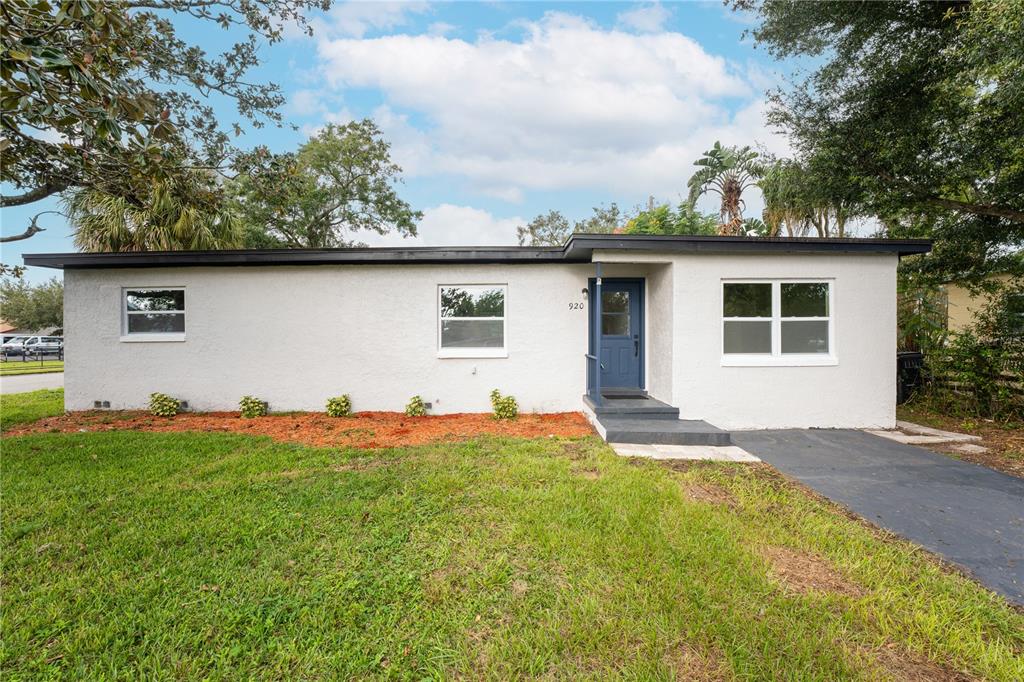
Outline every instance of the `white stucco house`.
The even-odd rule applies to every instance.
[[[893,427],[895,418],[896,271],[899,257],[929,251],[926,240],[832,239],[598,235],[575,234],[561,247],[448,247],[116,253],[26,254],[25,264],[64,269],[65,288],[66,408],[143,409],[155,390],[183,399],[195,410],[233,410],[244,393],[268,400],[272,410],[322,410],[327,397],[349,392],[356,410],[401,410],[412,394],[422,395],[434,413],[490,411],[488,394],[494,388],[516,397],[523,411],[616,411],[610,405],[636,408],[628,416],[705,421],[723,429],[802,427]]]

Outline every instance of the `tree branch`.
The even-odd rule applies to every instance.
[[[63,191],[69,187],[70,183],[62,181],[60,182],[48,182],[40,186],[18,195],[12,195],[0,196],[0,207],[18,206],[33,203],[52,195]]]
[[[58,211],[44,211],[31,218],[29,227],[25,231],[20,234],[7,237],[0,237],[0,243],[5,243],[23,240],[30,238],[36,234],[46,230],[37,225],[37,221],[41,216],[49,213],[53,213],[63,215]]]
[[[925,197],[926,203],[936,206],[974,214],[1003,218],[1016,222],[1024,222],[1024,211],[1017,210],[1003,206],[988,204],[980,204],[936,197]]]

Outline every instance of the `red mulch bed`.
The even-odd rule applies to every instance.
[[[164,432],[229,432],[268,436],[276,440],[316,446],[340,446],[369,449],[414,445],[445,441],[465,440],[484,434],[524,438],[550,437],[581,437],[593,434],[593,429],[581,413],[524,414],[513,420],[497,420],[488,414],[460,414],[414,417],[392,412],[361,412],[349,417],[333,418],[321,413],[301,413],[244,419],[236,412],[183,413],[170,418],[155,417],[145,412],[126,411],[110,412],[87,411],[47,418],[11,429],[4,434],[11,436],[33,433],[62,433],[126,430]]]

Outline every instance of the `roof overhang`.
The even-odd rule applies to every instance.
[[[24,264],[32,266],[66,269],[184,267],[271,266],[479,263],[529,264],[546,263],[591,262],[594,251],[639,251],[669,253],[720,253],[753,254],[814,253],[822,254],[867,253],[894,254],[901,256],[926,253],[931,249],[931,240],[800,238],[760,238],[748,237],[573,234],[562,247],[414,247],[404,248],[380,247],[325,249],[273,249],[99,253],[70,253],[24,254]]]

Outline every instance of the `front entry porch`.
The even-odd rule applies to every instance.
[[[595,263],[595,277],[588,282],[588,297],[591,303],[589,316],[587,390],[584,400],[585,410],[600,435],[609,443],[650,444],[681,446],[727,446],[731,444],[729,433],[701,420],[680,420],[679,409],[649,395],[646,388],[653,383],[647,380],[648,365],[646,361],[648,321],[647,280],[645,276],[602,277],[602,263]],[[652,314],[657,315],[662,309],[654,305]]]
[[[679,409],[641,393],[626,395],[613,391],[603,392],[600,404],[589,395],[583,395],[584,405],[592,422],[600,435],[609,443],[724,446],[732,445],[730,433],[701,420],[679,420]]]

